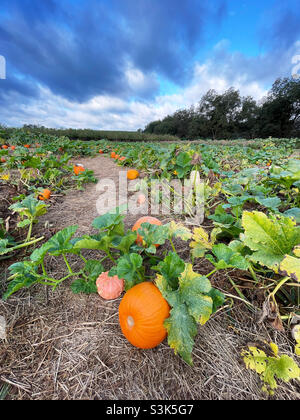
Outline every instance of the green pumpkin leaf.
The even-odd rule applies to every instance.
[[[50,242],[50,245],[49,242],[46,242],[39,248],[33,251],[30,257],[31,261],[37,263],[37,264],[41,264],[42,263],[44,259],[46,254],[51,247],[52,246]]]
[[[294,207],[284,212],[284,215],[288,217],[294,218],[295,222],[299,224],[300,222],[300,208],[298,208]]]
[[[247,270],[249,267],[249,263],[244,256],[233,250],[230,246],[220,243],[212,247],[212,252],[216,258],[211,255],[206,255],[206,258],[218,269],[237,268],[243,270]]]
[[[117,270],[117,274],[119,278],[123,278],[125,281],[125,290],[127,291],[135,285],[145,280],[141,275],[141,271],[143,260],[140,255],[135,253],[125,255],[118,260]]]
[[[132,245],[135,243],[137,236],[136,232],[128,231],[126,235],[122,236],[116,236],[111,242],[111,247],[112,247],[119,250],[124,254],[128,254]]]
[[[84,271],[88,276],[90,280],[96,282],[97,279],[101,273],[105,271],[104,267],[103,266],[99,261],[95,260],[88,260],[85,265],[84,270]]]
[[[22,288],[28,288],[34,284],[38,282],[39,276],[36,271],[36,267],[34,263],[27,261],[19,262],[14,264],[9,267],[9,270],[13,276],[15,274],[15,278],[9,283],[6,291],[2,297],[3,300],[7,300],[11,295],[17,291]]]
[[[17,212],[23,217],[26,216],[28,219],[33,220],[47,213],[47,205],[36,199],[31,195],[30,195],[20,202],[14,204],[9,207],[10,210]]]
[[[163,245],[168,238],[169,232],[169,225],[156,225],[146,222],[141,224],[141,226],[138,230],[138,234],[142,237],[146,247],[146,251],[154,254],[156,253],[156,249],[155,245]]]
[[[67,253],[76,253],[76,249],[71,241],[71,239],[76,232],[78,228],[78,226],[69,226],[56,234],[47,242],[48,244],[48,253],[51,255],[56,256]]]
[[[100,232],[109,231],[110,234],[123,235],[124,235],[124,223],[123,221],[125,217],[124,215],[119,214],[118,210],[115,214],[113,213],[107,213],[94,219],[92,225],[94,228],[99,230]]]
[[[175,354],[179,353],[183,360],[190,365],[194,364],[193,363],[192,358],[192,352],[194,344],[194,338],[196,335],[198,330],[197,328],[197,324],[194,319],[190,314],[185,304],[181,304],[172,308],[170,312],[170,317],[164,321],[164,325],[167,331],[168,335],[168,343],[170,347],[174,349]]]
[[[287,217],[268,216],[261,212],[256,211],[252,212],[244,211],[242,217],[242,223],[245,233],[241,235],[241,239],[245,245],[249,247],[253,252],[250,258],[253,261],[272,269],[277,272],[280,264],[286,254],[290,254],[294,246],[300,243],[300,227],[296,227],[295,221]]]
[[[197,333],[197,323],[203,325],[217,307],[223,303],[224,297],[220,292],[216,291],[212,288],[208,278],[193,271],[191,264],[185,264],[184,272],[180,263],[177,273],[181,270],[176,285],[174,279],[176,269],[171,269],[171,261],[176,261],[175,256],[171,254],[164,260],[165,264],[160,266],[163,275],[158,274],[155,281],[156,285],[171,307],[170,316],[164,323],[168,333],[168,343],[174,350],[176,355],[178,353],[188,364],[192,364],[192,351],[194,343],[194,338]],[[178,289],[174,288],[178,283]]]
[[[95,281],[93,280],[86,281],[86,280],[82,278],[77,278],[79,279],[74,280],[71,285],[70,287],[73,293],[76,294],[82,293],[87,294],[97,293],[97,289]]]
[[[109,236],[104,234],[102,237],[101,235],[92,237],[87,235],[84,235],[74,243],[74,250],[89,249],[106,251],[104,252],[108,253],[111,245],[112,238]]]
[[[9,240],[7,239],[0,239],[0,255],[4,255],[8,253],[9,251],[8,244],[9,246]]]
[[[181,300],[188,306],[188,311],[192,316],[196,322],[202,325],[206,323],[212,313],[213,307],[213,303],[212,298],[207,294],[211,291],[211,286],[210,282],[207,277],[200,275],[192,270],[192,264],[186,264],[186,269],[181,275],[179,279],[180,287],[180,292]]]
[[[185,270],[185,264],[183,260],[174,252],[169,252],[168,256],[162,261],[157,265],[157,268],[163,276],[167,281],[172,289],[176,290],[178,288],[179,284],[178,278],[181,273]]]

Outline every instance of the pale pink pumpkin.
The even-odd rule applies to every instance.
[[[98,293],[101,297],[107,300],[115,299],[119,297],[124,290],[124,279],[119,279],[117,275],[111,277],[107,274],[110,272],[106,271],[108,272],[103,272],[98,278],[96,282]]]

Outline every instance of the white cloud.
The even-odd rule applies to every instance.
[[[291,58],[299,49],[299,42],[294,44],[282,57],[263,55],[250,58],[238,53],[228,51],[229,45],[226,40],[221,40],[215,47],[210,58],[203,62],[196,62],[191,74],[190,83],[173,94],[160,95],[146,102],[138,99],[128,101],[121,97],[106,95],[96,96],[87,102],[81,103],[73,102],[53,93],[47,88],[39,85],[40,95],[39,100],[18,101],[14,96],[14,102],[11,97],[7,102],[13,104],[1,110],[3,122],[11,126],[18,126],[29,123],[51,127],[60,127],[87,128],[107,130],[134,130],[145,127],[150,121],[161,119],[179,109],[185,108],[198,103],[203,95],[210,89],[214,89],[220,93],[232,87],[239,90],[242,96],[251,96],[258,101],[266,95],[268,89],[274,80],[283,73],[289,77],[292,66]],[[128,64],[124,76],[133,94],[136,93],[136,97],[156,86],[158,79],[155,74],[145,74],[140,70]],[[274,65],[278,62],[278,66]]]

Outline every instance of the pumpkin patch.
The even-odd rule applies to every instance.
[[[247,311],[247,318],[262,305],[273,316],[272,329],[288,328],[289,313],[296,310],[298,302],[297,291],[299,250],[299,159],[290,158],[291,148],[284,146],[259,149],[179,143],[162,145],[158,143],[112,143],[107,140],[81,141],[24,134],[10,138],[5,135],[6,148],[0,148],[0,189],[11,188],[13,199],[6,206],[4,217],[0,213],[0,259],[11,260],[3,286],[2,305],[14,295],[8,303],[12,308],[19,298],[31,305],[35,298],[43,300],[43,317],[36,315],[37,348],[45,349],[39,343],[48,342],[51,356],[53,336],[56,351],[55,374],[57,389],[67,371],[63,363],[72,343],[88,353],[91,343],[96,347],[92,353],[79,357],[94,373],[82,377],[69,365],[72,376],[71,387],[78,388],[77,377],[85,384],[85,379],[93,381],[93,374],[116,375],[113,379],[114,392],[121,387],[114,363],[123,357],[122,364],[128,372],[126,360],[136,367],[152,373],[151,384],[155,383],[155,373],[164,368],[154,362],[162,356],[170,367],[177,366],[178,372],[186,372],[193,363],[202,371],[205,352],[210,346],[196,337],[205,323],[221,321],[224,314],[233,325],[235,301]],[[86,182],[98,182],[90,169],[98,165],[96,177],[108,176],[116,180],[119,174],[123,175],[129,198],[142,217],[123,212],[123,206],[96,217],[96,199],[102,199],[96,188],[85,188]],[[46,301],[43,294],[45,287],[52,287],[51,308],[55,304],[54,295],[58,287],[67,309],[64,319],[59,319],[59,330],[48,336]],[[189,218],[197,191],[205,194],[204,222],[195,224]],[[161,212],[145,216],[143,211],[152,210],[152,203],[171,206],[178,195],[183,199],[182,214]],[[170,204],[161,193],[156,197],[151,190],[152,182],[160,181],[170,194]],[[12,395],[32,389],[15,372],[8,381],[16,380],[23,386]],[[251,360],[258,355],[252,350],[243,353],[247,366],[256,366]],[[33,368],[35,372],[43,374],[46,352]],[[257,287],[267,298],[265,303],[254,300]],[[31,362],[32,353],[27,354],[20,340],[20,356]],[[166,368],[167,385],[173,388],[173,377]],[[268,356],[270,363],[280,361],[279,356]],[[291,364],[290,378],[297,372],[296,366]],[[201,340],[210,330],[210,326],[202,331]],[[190,184],[196,189],[190,200]],[[31,285],[30,300],[24,299]],[[28,335],[32,326],[25,319]],[[204,366],[216,371],[212,362]],[[66,292],[69,287],[76,296]],[[24,143],[35,147],[24,148]],[[31,391],[41,393],[42,388]],[[78,317],[73,324],[74,313]],[[149,206],[142,206],[149,200]]]

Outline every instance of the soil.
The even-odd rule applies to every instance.
[[[194,367],[190,367],[169,347],[166,340],[155,349],[143,350],[133,347],[121,333],[118,320],[118,308],[120,300],[104,301],[97,295],[76,295],[71,292],[67,281],[54,291],[40,286],[21,290],[5,302],[0,299],[0,314],[6,321],[6,336],[0,339],[0,399],[2,385],[8,386],[7,400],[79,400],[83,399],[130,400],[258,400],[269,399],[300,400],[300,382],[280,383],[275,395],[270,397],[261,391],[262,384],[257,374],[246,369],[239,352],[250,342],[261,344],[272,341],[278,345],[281,353],[287,354],[294,358],[294,342],[288,330],[281,332],[266,323],[258,323],[261,301],[250,293],[246,296],[254,306],[249,308],[238,297],[228,278],[240,278],[243,274],[233,271],[225,273],[217,272],[211,278],[213,285],[231,295],[224,307],[218,310],[204,326],[200,326],[193,352]],[[91,222],[102,212],[95,206],[101,195],[95,184],[86,184],[84,191],[68,191],[65,196],[54,196],[50,210],[39,223],[49,236],[68,225],[78,225],[77,235],[92,233]],[[99,181],[109,177],[119,187],[119,172],[124,169],[108,158],[100,156],[96,158],[82,158],[75,161],[92,170]],[[61,276],[64,269],[59,259],[52,257],[47,262],[47,268],[53,276]],[[206,274],[211,268],[206,260],[198,259],[194,269],[200,273]],[[131,229],[137,215],[125,215],[125,226]],[[188,256],[187,244],[179,244],[181,256]],[[0,286],[8,277],[7,268],[0,273]],[[78,262],[75,257],[69,261],[75,269]],[[96,258],[100,256],[91,251],[90,255]],[[165,215],[161,220],[169,221]]]

